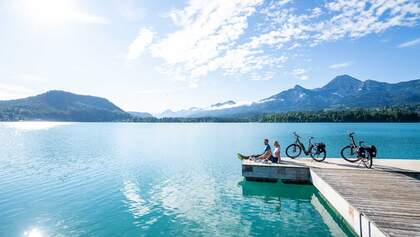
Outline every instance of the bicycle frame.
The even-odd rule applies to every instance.
[[[300,140],[298,136],[296,136],[295,144],[299,146],[301,148],[305,155],[309,155],[313,146],[312,141],[311,143],[312,138],[309,139],[308,145],[308,149],[307,151],[304,145]]]
[[[351,144],[350,145],[354,147],[357,147],[355,140],[353,135],[349,135],[351,139],[349,140],[351,140]]]
[[[361,157],[359,153],[359,150],[361,146],[362,148],[361,144],[364,142],[362,140],[359,145],[357,145],[353,134],[349,134],[350,140],[351,141],[350,145],[352,149],[351,150],[352,155],[353,155],[353,151],[358,157]]]
[[[346,160],[350,162],[353,162],[362,161],[366,168],[371,168],[373,163],[372,158],[376,156],[376,147],[371,145],[369,146],[365,146],[363,145],[364,141],[359,141],[357,145],[356,140],[354,137],[354,133],[349,133],[348,135],[350,142],[350,144],[342,148],[341,152],[341,156]],[[344,154],[344,153],[346,149],[350,149],[349,154],[349,156],[345,155]],[[355,156],[356,154],[356,157],[352,157]],[[352,156],[351,158],[349,157]]]

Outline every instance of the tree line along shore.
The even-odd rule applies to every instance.
[[[0,113],[0,121],[55,121],[78,122],[138,122],[161,123],[190,123],[213,122],[217,123],[248,122],[273,123],[288,122],[420,122],[420,105],[408,105],[406,106],[373,108],[365,109],[324,110],[318,111],[285,112],[281,113],[251,114],[238,115],[230,117],[196,117],[174,118],[158,118],[152,117],[144,118],[133,116],[127,116],[122,119],[118,118],[113,119],[112,117],[102,120],[99,115],[97,120],[91,113],[88,120],[81,116],[73,117],[47,116],[39,118],[31,116],[30,112],[13,116],[13,113],[4,114]]]
[[[257,122],[266,123],[289,122],[420,122],[420,105],[415,106],[391,107],[386,107],[370,109],[333,110],[325,111],[288,112],[256,115],[247,115],[235,117],[211,117],[189,118],[134,118],[133,122]]]

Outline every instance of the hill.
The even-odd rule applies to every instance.
[[[99,97],[83,95],[79,95],[63,91],[54,90],[38,95],[21,99],[4,101],[0,101],[0,120],[5,121],[32,120],[65,121],[101,122],[114,121],[125,121],[131,118],[131,115],[121,109],[106,99]]]

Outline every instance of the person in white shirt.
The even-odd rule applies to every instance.
[[[268,159],[270,160],[274,163],[278,163],[280,160],[280,146],[278,142],[279,141],[274,141],[274,145],[273,143],[274,148],[274,152],[273,152],[271,157]]]

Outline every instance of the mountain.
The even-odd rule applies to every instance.
[[[339,110],[353,108],[371,108],[385,106],[392,106],[420,104],[420,80],[415,80],[397,83],[390,83],[380,82],[372,80],[362,81],[348,75],[341,75],[336,77],[323,87],[314,89],[307,89],[298,85],[291,89],[283,91],[277,94],[248,105],[236,106],[221,109],[211,110],[206,109],[190,114],[189,117],[227,117],[248,116],[258,114],[297,111]]]
[[[197,107],[192,107],[190,108],[177,111],[173,111],[169,109],[159,114],[156,114],[156,117],[161,118],[173,118],[188,117],[192,116],[197,113],[201,111],[203,111],[205,110]]]
[[[131,115],[135,117],[142,118],[153,118],[155,117],[151,114],[146,112],[141,112],[127,111],[127,113],[129,113]]]
[[[217,103],[210,106],[210,108],[214,108],[218,109],[229,106],[232,106],[236,104],[237,103],[231,100],[228,101],[220,103]]]
[[[362,81],[348,75],[339,75],[321,88],[307,89],[299,85],[274,95],[246,105],[239,104],[231,100],[214,104],[203,108],[194,107],[178,111],[168,110],[156,116],[160,118],[197,118],[210,117],[223,119],[228,118],[245,118],[257,115],[275,113],[299,111],[303,112],[334,110],[338,111],[356,108],[374,108],[386,106],[420,105],[420,79],[396,83],[388,83],[371,80]],[[54,90],[39,95],[16,100],[0,101],[0,121],[36,120],[101,122],[114,121],[159,121],[150,114],[142,112],[126,112],[121,109],[106,99],[93,96],[79,95],[63,91]]]
[[[161,113],[156,115],[157,117],[162,118],[172,118],[193,117],[197,114],[204,113],[208,111],[217,110],[228,108],[232,108],[231,107],[236,105],[236,102],[230,100],[228,101],[222,102],[210,105],[209,107],[202,108],[196,107],[192,107],[188,109],[185,109],[177,111],[173,111],[168,109]]]
[[[0,120],[12,121],[21,120],[40,120],[63,121],[78,121],[95,122],[118,121],[125,121],[131,118],[131,115],[121,109],[106,99],[98,97],[83,95],[79,95],[63,91],[53,90],[39,95],[20,99],[4,101],[0,101]]]

